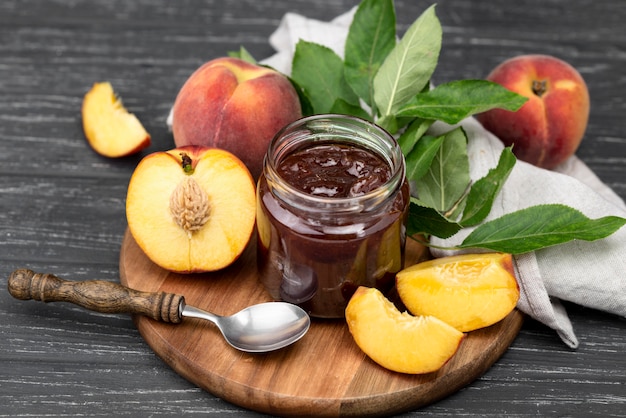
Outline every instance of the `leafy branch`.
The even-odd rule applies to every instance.
[[[363,0],[357,9],[346,40],[344,60],[328,47],[301,40],[297,43],[292,63],[291,79],[299,94],[305,115],[327,113],[338,113],[361,117],[378,124],[396,136],[405,157],[407,177],[413,187],[406,230],[409,236],[449,238],[464,228],[476,227],[457,248],[480,248],[517,254],[536,250],[576,239],[591,241],[609,236],[625,224],[626,219],[611,216],[592,220],[573,208],[559,204],[538,205],[510,213],[485,223],[494,201],[517,161],[509,147],[501,152],[498,164],[482,178],[474,182],[470,180],[466,133],[459,126],[441,135],[431,135],[429,128],[437,120],[454,126],[469,116],[495,108],[517,111],[527,99],[495,83],[484,80],[462,80],[450,82],[431,88],[431,78],[436,68],[442,43],[442,29],[433,5],[426,9],[398,41],[393,0]],[[239,56],[247,60],[252,58],[242,49]]]

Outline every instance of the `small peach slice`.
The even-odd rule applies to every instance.
[[[378,289],[360,286],[353,295],[346,308],[346,318],[349,329],[356,343],[364,353],[381,366],[392,371],[410,374],[422,374],[439,370],[454,355],[464,337],[463,333],[433,316],[413,316],[406,312],[400,312]]]
[[[189,146],[151,154],[142,159],[131,176],[127,193],[126,212],[129,229],[137,244],[154,263],[170,271],[183,273],[215,271],[229,266],[240,256],[250,240],[254,229],[256,212],[255,185],[248,169],[238,158],[229,152],[215,148]]]
[[[151,137],[137,118],[126,110],[108,81],[94,84],[84,97],[82,108],[82,115],[83,129],[88,142],[97,153],[107,157],[121,157],[135,153],[149,146],[151,142]]]
[[[401,271],[396,276],[396,285],[399,296],[409,311],[415,315],[433,315],[463,332],[467,332],[488,326],[500,321],[514,309],[519,298],[519,287],[514,275],[511,254],[489,253],[487,254],[468,254],[439,258],[416,264]]]

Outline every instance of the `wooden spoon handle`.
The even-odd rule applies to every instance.
[[[182,319],[180,308],[184,300],[183,296],[162,292],[144,292],[132,289],[116,283],[101,280],[85,281],[68,281],[51,274],[36,273],[27,269],[19,269],[11,273],[8,282],[8,291],[14,297],[21,300],[35,300],[45,302],[53,302],[58,301],[69,302],[94,311],[104,313],[126,313],[143,315],[159,321],[174,323],[179,323]]]

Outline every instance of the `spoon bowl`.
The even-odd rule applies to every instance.
[[[233,347],[239,350],[249,352],[266,352],[276,350],[287,346],[295,342],[304,336],[310,327],[310,318],[306,312],[296,305],[283,302],[268,302],[250,306],[230,316],[221,316],[187,305],[183,305],[181,313],[183,317],[204,319],[214,323],[221,332],[227,342]]]

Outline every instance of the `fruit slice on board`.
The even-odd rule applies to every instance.
[[[453,326],[464,333],[491,325],[507,316],[515,307],[519,298],[519,288],[514,273],[511,254],[488,253],[486,254],[469,254],[439,258],[416,264],[401,271],[396,275],[396,283],[398,294],[406,307],[413,315],[432,315]]]
[[[349,329],[356,343],[366,355],[381,366],[393,371],[410,374],[420,374],[433,372],[441,368],[456,352],[465,334],[433,316],[413,316],[406,312],[401,312],[378,290],[374,288],[359,287],[350,300],[346,309],[346,318]]]
[[[98,153],[107,157],[123,157],[137,152],[149,146],[151,142],[151,137],[138,119],[125,108],[109,82],[102,82],[94,84],[84,97],[82,107],[82,119],[84,133],[90,146]]]

